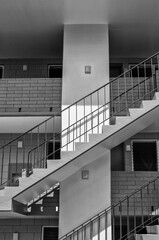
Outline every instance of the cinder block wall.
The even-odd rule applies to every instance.
[[[32,218],[26,219],[15,219],[9,218],[11,219],[0,219],[0,240],[13,240],[13,233],[17,232],[19,233],[19,237],[18,240],[42,240],[42,227],[45,226],[58,226],[58,220],[56,219],[36,219]]]
[[[5,79],[0,79],[0,112],[50,112],[57,113],[61,111],[61,97],[62,79],[40,78],[7,78]]]
[[[112,204],[114,204],[118,202],[141,186],[147,183],[151,180],[157,176],[159,176],[159,174],[158,170],[156,171],[133,171],[132,165],[132,151],[126,151],[126,145],[130,145],[131,147],[131,141],[134,140],[149,140],[147,139],[153,140],[153,139],[157,141],[159,140],[159,134],[158,132],[150,133],[147,132],[143,133],[139,133],[134,136],[130,139],[127,140],[124,144],[124,152],[123,154],[125,169],[124,171],[112,171],[111,176],[111,194]],[[147,190],[146,187],[143,191],[144,200],[143,201],[144,211],[147,212],[148,208],[151,213],[151,206],[157,206],[158,204],[159,182],[159,179],[156,183],[155,188],[156,186],[155,192],[154,189],[154,185],[152,184],[149,188],[149,195],[147,194]],[[140,213],[141,209],[141,195],[139,194],[137,195],[136,196],[136,209],[138,214]],[[130,201],[132,205],[134,200],[132,197]],[[119,211],[116,212],[119,214]]]
[[[56,113],[61,110],[61,91],[62,83],[61,79],[48,79],[48,65],[62,65],[62,58],[53,58],[51,59],[0,59],[0,65],[4,66],[4,70],[3,79],[0,79],[0,112],[49,112]],[[27,65],[27,70],[23,72],[23,65]]]

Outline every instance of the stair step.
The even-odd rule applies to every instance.
[[[117,116],[116,119],[116,125],[120,126],[121,124],[122,126],[129,123],[130,121],[131,123],[131,117],[129,116]]]
[[[146,230],[148,234],[159,234],[159,225],[154,225],[150,226],[146,226]]]
[[[156,100],[143,100],[141,104],[141,108],[145,108],[146,109],[150,108],[150,109],[158,104],[158,101]],[[140,108],[139,107],[139,109],[140,109]]]
[[[159,92],[155,92],[153,99],[155,100],[159,100]]]
[[[136,240],[159,240],[159,234],[136,234],[135,239]]]

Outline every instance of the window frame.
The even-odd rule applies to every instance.
[[[60,227],[53,225],[54,226],[50,226],[44,225],[46,226],[42,226],[42,240],[46,240],[44,238],[44,228],[57,228],[58,229]]]
[[[134,165],[133,150],[133,143],[136,142],[155,142],[156,144],[156,158],[157,156],[156,163],[156,170],[153,172],[158,172],[159,170],[159,157],[158,150],[159,152],[158,147],[158,145],[159,141],[156,139],[135,139],[131,140],[131,156],[132,170],[133,172],[137,172],[138,171],[134,170]],[[140,170],[143,171],[147,171],[145,170]]]

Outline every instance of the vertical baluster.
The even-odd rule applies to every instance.
[[[9,170],[9,177],[10,175],[10,169],[11,163],[12,149],[12,144],[9,144],[9,164],[8,162]],[[13,181],[10,179],[9,178],[9,186],[11,182],[10,181]]]
[[[158,90],[159,75],[159,54],[157,54],[157,71],[158,69],[157,74],[156,78],[157,76],[157,92]]]
[[[143,225],[144,222],[143,209],[143,189],[141,187],[140,193],[141,207],[141,221]]]
[[[115,209],[113,205],[112,210],[112,240],[115,240]]]
[[[103,125],[105,123],[106,117],[106,103],[107,105],[106,98],[106,86],[104,86],[104,117],[103,115],[104,119]],[[109,110],[110,112],[110,109]]]
[[[44,151],[44,168],[47,168],[47,143],[48,139],[47,130],[47,121],[45,121],[45,138]]]
[[[124,92],[125,94],[124,93],[125,97],[125,105],[126,115],[128,111],[127,104],[127,89],[126,80],[126,76],[124,72],[124,84],[125,88]]]
[[[99,215],[97,219],[98,221],[98,240],[100,240],[100,217]]]
[[[134,221],[134,234],[136,234],[136,202],[135,193],[133,196],[133,207]]]
[[[118,78],[117,81],[117,93],[118,99],[117,97],[118,105],[118,109],[117,107],[118,111],[117,109],[118,113],[120,113],[120,108],[121,110],[120,106],[121,102],[120,101],[120,78]]]
[[[32,148],[33,144],[33,138],[32,134],[33,134],[31,130],[30,137],[30,141],[29,150]],[[33,152],[32,150],[28,157],[28,165],[29,165],[29,161],[32,166],[32,158]],[[29,172],[29,169],[26,170]],[[34,149],[34,151],[35,151],[35,150]],[[29,167],[29,166],[28,166],[28,167]]]
[[[105,240],[107,240],[107,236],[108,232],[107,229],[108,221],[107,216],[108,218],[107,213],[107,211],[105,209]]]
[[[153,97],[154,83],[154,67],[152,57],[151,60],[151,71],[152,83],[152,87],[151,94],[152,92],[151,99]]]
[[[94,239],[93,238],[93,221],[90,220],[90,240]]]
[[[38,132],[37,137],[37,161],[39,168],[40,166],[39,165],[41,164],[40,161],[39,157],[40,159],[39,146],[39,141],[40,143],[39,134],[39,127],[38,125],[37,132]]]
[[[140,98],[140,76],[139,65],[137,68],[137,73],[138,87],[138,99],[137,100],[141,99]]]
[[[15,144],[16,144],[15,148],[16,146],[16,160],[15,158],[16,162],[16,167],[15,171],[17,174],[18,170],[17,172],[18,168],[18,139]]]
[[[22,143],[23,145],[23,170],[25,167],[25,162],[26,164],[25,159],[25,153],[26,145],[25,147],[26,143],[25,140],[25,136],[24,134]]]
[[[130,208],[129,203],[129,197],[127,197],[127,238],[129,235],[130,230],[129,221],[129,206]]]
[[[75,112],[76,116],[75,119],[76,117],[76,122],[75,126],[76,130],[76,139],[78,139],[78,114],[77,110],[78,112],[77,106],[77,102],[75,105]]]
[[[110,82],[110,90],[109,88],[110,94],[110,115],[113,116],[114,114],[114,106],[113,95],[112,82]]]
[[[4,146],[2,149],[2,160],[1,173],[1,184],[3,184],[3,176],[4,162]]]
[[[132,94],[131,93],[132,97],[132,104],[131,104],[133,108],[134,106],[134,87],[133,78],[132,69],[130,72],[131,84],[132,92],[131,90]]]
[[[93,113],[92,115],[93,109],[92,111],[93,108],[92,103],[93,105],[92,100],[92,94],[90,94],[90,109],[91,115],[90,113],[91,124],[91,128],[90,126],[91,130],[91,133],[93,133]]]
[[[147,88],[146,84],[147,80],[146,77],[147,79],[146,68],[146,63],[144,61],[144,80],[145,78],[144,83],[144,90],[145,100],[147,96]]]
[[[122,237],[122,203],[120,201],[119,210],[120,214],[119,218],[120,218],[119,222],[120,226],[120,240]]]
[[[84,105],[83,103],[83,109],[84,113],[83,111],[84,116],[83,120],[84,118],[84,124],[83,122],[84,125],[84,129],[83,140],[85,143],[85,130],[86,132],[85,127],[86,127],[85,124],[86,124],[85,119],[86,112],[85,111],[85,97],[83,100]]]
[[[99,134],[99,117],[100,113],[99,104],[99,89],[97,92],[97,100],[98,114],[98,120],[97,118],[98,122],[97,125],[98,123],[98,128],[97,129]]]

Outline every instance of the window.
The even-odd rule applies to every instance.
[[[49,65],[48,68],[48,77],[51,78],[62,78],[62,65]]]
[[[150,67],[152,66],[147,64],[144,68],[144,65],[139,66],[138,68],[134,68],[132,71],[132,77],[148,77],[152,76],[153,72],[153,69],[154,71],[156,68],[155,64],[154,66],[153,64],[154,69],[151,68],[153,67]],[[129,67],[130,69],[136,65],[134,64],[130,64]]]
[[[122,64],[118,64],[112,63],[110,65],[110,78],[113,78],[117,77],[123,73],[123,68]]]
[[[43,225],[42,232],[42,240],[58,240],[58,227],[44,226]]]
[[[157,171],[157,145],[156,141],[133,141],[132,144],[133,163],[133,170],[136,171]]]
[[[0,79],[4,77],[4,66],[1,65],[0,68]]]
[[[48,159],[60,159],[60,147],[61,145],[59,140],[54,140],[56,141],[51,141],[48,143],[48,147],[47,151]]]

